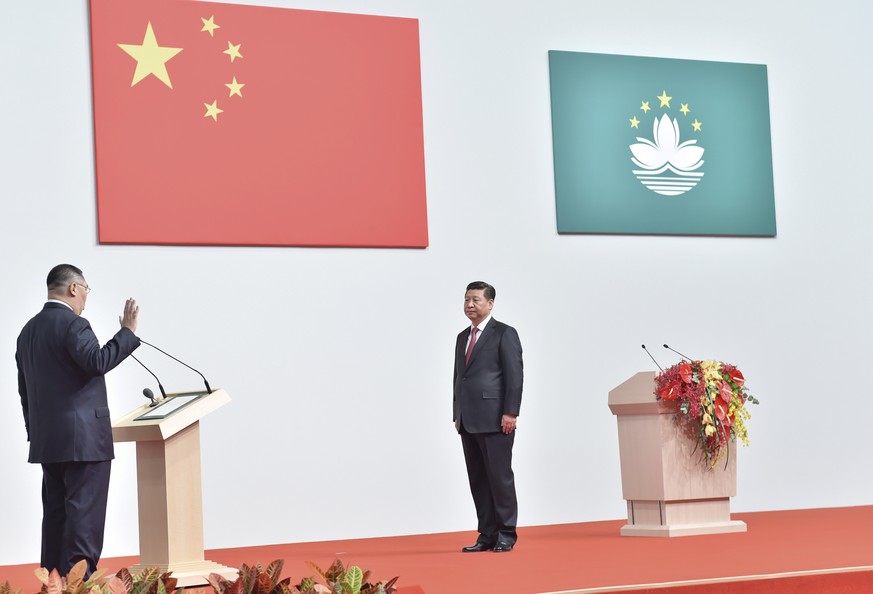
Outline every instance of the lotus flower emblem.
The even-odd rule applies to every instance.
[[[661,195],[672,196],[680,195],[694,188],[703,176],[703,172],[697,171],[704,163],[702,159],[704,149],[696,145],[697,139],[680,142],[680,133],[678,121],[670,118],[666,113],[659,118],[655,118],[653,124],[653,140],[637,137],[637,142],[629,146],[633,156],[630,160],[641,169],[632,171],[644,186]]]

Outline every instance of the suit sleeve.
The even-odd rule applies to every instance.
[[[82,369],[93,376],[103,375],[117,366],[139,346],[140,340],[127,328],[122,328],[101,348],[91,326],[85,318],[77,317],[70,326],[67,336],[66,343],[67,349],[71,356]]]
[[[20,362],[18,353],[16,353],[16,361],[18,373],[18,389],[21,401],[27,437],[27,441],[30,441],[29,424],[29,409],[25,376]]]
[[[452,382],[453,390],[453,422],[457,420],[455,412],[455,401],[458,396],[457,391],[457,387],[459,368],[459,359],[463,332],[458,335],[456,339],[455,352],[453,359],[453,378]]]
[[[505,388],[503,414],[519,415],[523,386],[523,370],[522,349],[519,337],[516,330],[511,327],[507,327],[501,340],[499,353]]]

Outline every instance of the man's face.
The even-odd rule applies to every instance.
[[[493,307],[494,299],[486,299],[484,293],[484,289],[469,290],[465,293],[464,304],[464,313],[471,321],[473,325],[477,325],[485,319],[490,313]]]

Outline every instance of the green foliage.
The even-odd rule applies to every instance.
[[[105,570],[97,570],[85,581],[84,576],[87,569],[87,562],[81,559],[64,578],[55,569],[50,572],[44,568],[37,569],[34,573],[42,585],[39,594],[171,594],[177,590],[177,580],[168,573],[160,574],[159,569],[154,567],[146,568],[136,576],[132,576],[127,568],[123,568],[107,580],[102,580]]]
[[[280,577],[284,562],[279,560],[273,562],[265,569],[259,564],[254,566],[242,565],[239,570],[239,576],[236,581],[232,582],[217,574],[213,573],[208,577],[208,581],[217,594],[296,594],[290,585],[290,577],[281,581]]]
[[[340,560],[336,559],[327,571],[322,571],[315,563],[307,562],[310,567],[324,580],[325,585],[317,584],[309,577],[301,583],[298,588],[300,594],[393,594],[397,591],[394,586],[398,579],[396,577],[387,582],[379,582],[375,584],[371,584],[367,581],[370,575],[370,570],[362,570],[356,566],[350,566],[346,568]],[[308,585],[308,589],[303,588]]]
[[[243,564],[239,570],[239,576],[236,581],[232,582],[217,574],[211,574],[208,579],[210,585],[217,594],[393,594],[397,591],[394,585],[398,578],[396,577],[386,583],[371,584],[366,581],[370,573],[355,566],[345,567],[341,561],[337,558],[326,571],[311,562],[306,562],[324,583],[318,583],[314,577],[303,578],[296,586],[290,586],[290,578],[279,579],[284,563],[279,560],[273,562],[265,569],[259,564],[253,567]]]
[[[311,562],[306,562],[324,583],[318,583],[314,577],[303,578],[296,586],[292,586],[290,578],[280,579],[285,561],[276,559],[265,568],[258,564],[251,566],[244,564],[240,567],[237,580],[231,581],[213,572],[208,578],[208,582],[216,594],[396,594],[397,576],[387,582],[368,583],[370,572],[355,566],[346,567],[337,558],[326,571]],[[38,569],[34,573],[42,585],[39,594],[174,594],[177,590],[177,581],[169,572],[161,574],[159,568],[153,567],[144,568],[138,575],[132,575],[126,567],[107,579],[102,579],[105,571],[100,569],[85,581],[84,577],[88,564],[83,560],[76,564],[66,576],[61,576],[56,570]],[[0,584],[0,594],[22,594],[7,583]]]

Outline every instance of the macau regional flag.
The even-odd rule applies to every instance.
[[[774,236],[776,232],[766,66],[745,64],[549,51],[557,219],[558,233],[604,233],[754,236]]]
[[[418,21],[413,19],[181,0],[91,0],[91,36],[99,241],[103,243],[233,245],[424,247],[428,244],[425,189]]]

